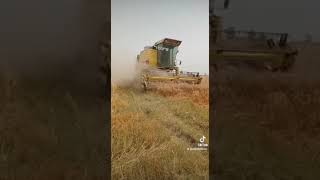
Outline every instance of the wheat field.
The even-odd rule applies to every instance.
[[[123,88],[113,84],[112,89],[112,179],[208,179],[208,151],[187,151],[187,148],[192,147],[192,143],[197,143],[202,134],[209,138],[208,133],[208,128],[209,124],[208,119],[209,112],[208,107],[208,80],[199,86],[170,83],[160,83],[151,91],[145,93],[132,88]]]
[[[22,76],[17,73],[1,71],[0,78],[0,179],[23,179],[36,180],[45,179],[49,180],[66,179],[100,179],[105,176],[105,165],[101,166],[104,162],[105,153],[100,150],[105,149],[106,145],[101,143],[105,141],[105,133],[106,131],[104,123],[101,119],[105,119],[107,112],[103,100],[96,95],[96,91],[89,92],[88,89],[82,89],[76,86],[76,85],[62,79],[51,79],[42,77],[34,78]]]
[[[214,166],[214,172],[213,177],[217,179],[288,179],[314,180],[320,178],[320,146],[319,142],[320,134],[320,74],[316,72],[315,67],[319,67],[319,45],[315,45],[301,52],[294,68],[291,73],[266,73],[260,72],[256,73],[242,72],[233,74],[221,73],[217,73],[213,80],[214,94],[212,94],[216,101],[214,103],[215,111],[211,111],[214,115],[214,124],[213,135],[215,144],[212,145],[214,149],[212,152],[214,156],[210,160]]]

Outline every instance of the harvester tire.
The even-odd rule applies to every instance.
[[[147,91],[148,85],[146,81],[143,81],[142,86],[143,86],[143,90],[146,91]]]
[[[295,62],[295,57],[291,56],[288,56],[284,61],[281,66],[280,69],[282,72],[288,72],[293,66]]]

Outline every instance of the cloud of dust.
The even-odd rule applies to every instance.
[[[138,75],[140,70],[137,68],[136,63],[136,57],[132,57],[132,56],[128,54],[126,55],[116,54],[112,54],[111,63],[111,79],[112,83],[113,83],[120,86],[132,86],[137,80]]]

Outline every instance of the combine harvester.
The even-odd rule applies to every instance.
[[[179,70],[177,63],[176,57],[178,52],[178,48],[182,41],[177,40],[173,39],[166,38],[157,42],[152,46],[146,46],[143,51],[142,50],[138,56],[137,54],[137,68],[140,68],[142,83],[144,90],[147,90],[151,82],[165,82],[169,81],[189,83],[196,84],[200,84],[202,79],[198,73],[191,73],[183,74]],[[179,65],[181,65],[181,61],[179,61]]]
[[[210,56],[211,64],[216,71],[231,66],[238,68],[243,68],[244,66],[258,70],[265,70],[274,72],[278,71],[283,72],[289,71],[295,63],[295,58],[298,53],[297,49],[290,47],[287,41],[288,37],[288,33],[272,33],[249,31],[237,31],[233,28],[223,29],[222,17],[215,14],[215,1],[213,1],[211,5],[210,14]],[[229,1],[225,0],[223,10],[229,9]]]

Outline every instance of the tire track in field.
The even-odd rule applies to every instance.
[[[188,144],[193,145],[199,141],[195,136],[202,134],[197,132],[197,128],[192,126],[184,121],[183,119],[175,114],[169,106],[167,106],[168,101],[164,98],[152,95],[146,94],[141,94],[131,93],[131,98],[133,98],[134,105],[136,106],[137,110],[143,112],[147,116],[149,120],[154,120],[158,122],[166,128],[172,136],[176,137],[182,140]],[[187,131],[196,131],[196,134],[188,132]]]

